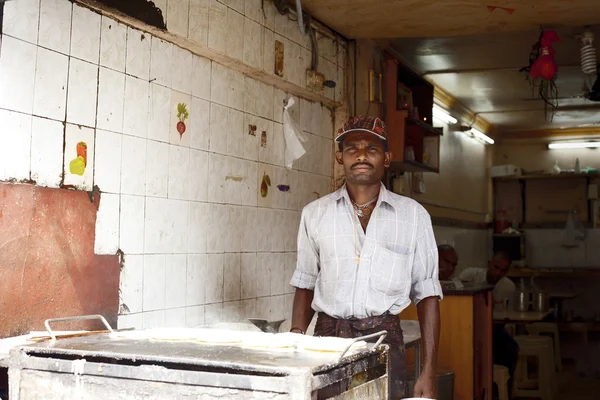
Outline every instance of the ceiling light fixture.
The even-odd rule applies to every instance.
[[[592,148],[596,148],[600,147],[600,142],[556,142],[554,143],[550,143],[548,146],[549,149],[573,149]]]
[[[456,118],[452,117],[448,112],[438,106],[434,104],[432,112],[433,112],[433,117],[447,124],[455,124],[458,122]]]
[[[494,140],[480,131],[474,128],[471,128],[470,131],[473,136],[485,142],[490,144],[494,144],[495,142]]]

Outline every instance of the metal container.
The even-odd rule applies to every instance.
[[[529,293],[525,291],[518,290],[515,294],[515,298],[514,307],[515,311],[520,312],[524,312],[528,311],[529,305],[530,304],[529,297]]]
[[[546,294],[542,292],[536,292],[533,296],[533,310],[535,311],[542,312],[546,312],[549,308],[549,296]]]

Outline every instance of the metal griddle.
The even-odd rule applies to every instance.
[[[335,398],[344,399],[352,392],[354,397],[362,391],[365,399],[386,399],[387,383],[388,346],[371,343],[364,349],[352,354],[326,353],[307,351],[295,351],[263,350],[233,346],[192,342],[111,337],[108,332],[93,335],[55,340],[12,348],[9,364],[10,400],[37,398],[52,400],[76,398],[85,399],[115,398],[130,399],[197,399],[292,399],[305,400],[321,398],[321,390],[335,390]],[[354,376],[374,368],[383,368],[386,372],[379,378],[350,390],[349,383]],[[156,397],[157,389],[162,394]]]

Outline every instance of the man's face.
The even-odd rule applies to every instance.
[[[443,250],[439,252],[439,280],[449,280],[451,276],[454,272],[458,262],[458,257],[455,251],[451,250]]]
[[[497,282],[507,274],[510,267],[511,262],[507,258],[501,257],[493,258],[488,262],[488,276],[493,283]]]
[[[391,152],[385,152],[383,142],[373,134],[366,132],[352,132],[345,135],[343,143],[342,151],[336,152],[336,159],[338,163],[344,166],[345,175],[348,182],[356,184],[372,184],[380,182],[383,179],[385,168],[390,166]]]

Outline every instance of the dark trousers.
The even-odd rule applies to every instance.
[[[383,342],[389,345],[389,393],[389,400],[402,399],[406,394],[406,373],[405,351],[403,335],[400,325],[400,320],[397,316],[387,313],[380,316],[361,319],[337,319],[323,313],[319,313],[315,327],[314,336],[332,336],[346,338],[354,338],[371,334],[383,330],[387,330],[387,336]],[[376,337],[373,341],[377,341]]]
[[[510,376],[508,383],[509,396],[512,394],[512,381],[518,358],[519,351],[519,347],[517,343],[505,330],[504,324],[499,324],[494,326],[492,339],[493,353],[493,363],[495,364],[504,366],[508,368]]]

